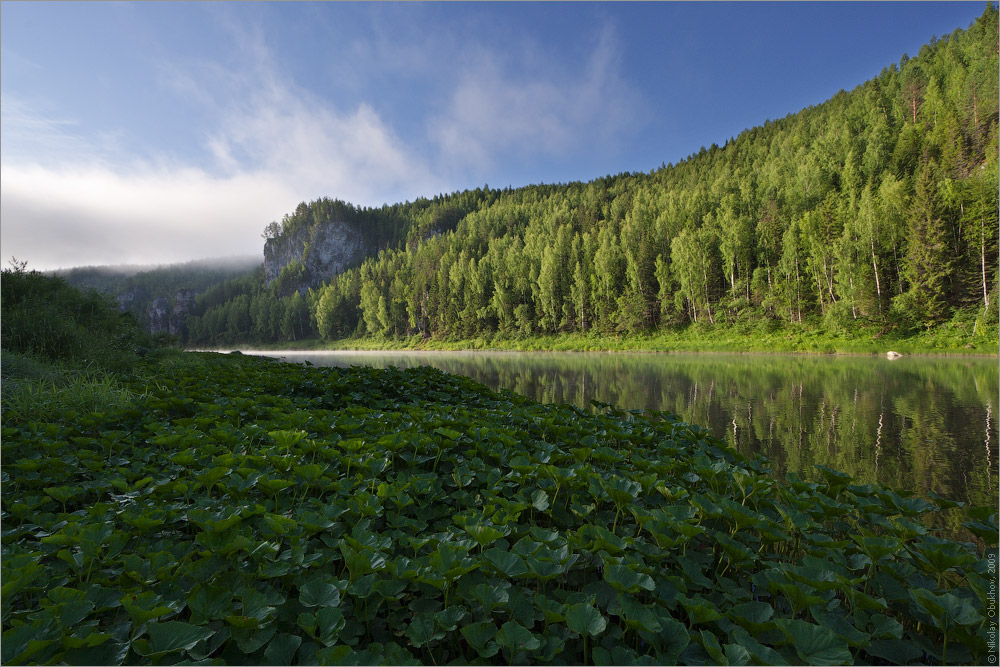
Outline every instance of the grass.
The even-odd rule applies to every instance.
[[[580,351],[719,352],[777,352],[823,354],[884,354],[890,350],[905,354],[997,355],[1000,350],[998,338],[982,328],[972,337],[972,323],[953,320],[933,330],[905,335],[896,331],[879,335],[879,330],[871,328],[849,332],[845,330],[830,332],[814,327],[799,326],[776,328],[760,326],[693,325],[681,330],[672,330],[643,335],[613,335],[569,333],[507,338],[497,335],[486,335],[473,338],[423,338],[419,336],[392,338],[358,337],[329,341],[313,339],[275,345],[266,345],[268,349],[325,350],[330,349],[367,350],[390,349],[459,350]]]
[[[46,421],[58,419],[67,414],[80,414],[128,409],[134,405],[140,396],[129,390],[113,375],[97,370],[66,368],[35,359],[27,355],[3,351],[2,356],[2,384],[0,388],[4,425],[16,425],[29,420]]]

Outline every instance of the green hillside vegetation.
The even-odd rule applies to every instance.
[[[647,173],[627,173],[579,183],[469,192],[436,198],[432,204],[453,214],[440,228],[429,221],[430,201],[418,216],[413,204],[397,206],[394,215],[413,218],[406,233],[387,249],[315,290],[287,299],[282,309],[258,305],[282,298],[257,285],[246,284],[240,296],[205,308],[190,326],[192,343],[278,342],[320,337],[329,343],[347,337],[381,341],[459,341],[480,338],[495,344],[571,334],[599,341],[617,337],[641,339],[695,329],[694,339],[741,327],[749,341],[760,331],[815,332],[865,341],[925,335],[950,322],[954,333],[926,345],[996,352],[998,329],[998,145],[997,8],[991,4],[970,27],[923,46],[918,55],[886,68],[878,77],[819,105],[741,133],[738,137]],[[284,226],[296,224],[323,201],[303,206]],[[364,224],[379,225],[383,213],[357,212]],[[290,311],[300,314],[299,326],[281,326]]]
[[[166,266],[146,266],[136,265],[114,266],[89,266],[57,271],[52,274],[64,279],[68,284],[81,289],[91,289],[120,298],[125,311],[131,313],[143,327],[148,328],[148,308],[156,298],[165,297],[172,300],[179,290],[186,289],[202,292],[215,285],[247,275],[259,264],[258,260],[250,258],[219,258],[207,260],[198,260]]]
[[[311,368],[248,356],[156,350],[141,355],[135,322],[97,294],[82,295],[54,277],[7,271],[2,275],[3,413],[2,663],[7,664],[931,664],[981,664],[991,654],[991,563],[996,563],[996,508],[969,508],[939,497],[918,499],[820,466],[817,482],[773,479],[764,460],[745,458],[701,429],[665,412],[621,412],[603,403],[586,410],[566,405],[546,405],[434,369]],[[20,400],[19,389],[47,374],[86,372],[93,366],[112,387],[105,393],[42,387],[34,401]],[[973,543],[945,539],[920,521],[946,508],[959,510]],[[117,369],[90,357],[89,345],[120,351]],[[43,324],[70,332],[28,345]]]

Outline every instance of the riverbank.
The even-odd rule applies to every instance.
[[[334,340],[310,339],[265,345],[268,350],[430,350],[603,351],[690,352],[785,352],[790,353],[884,355],[890,351],[906,355],[999,355],[1000,339],[979,333],[973,337],[971,323],[949,322],[933,330],[907,335],[891,332],[881,335],[873,329],[832,333],[817,328],[795,327],[779,328],[699,325],[647,335],[624,336],[580,334],[539,335],[520,338],[506,338],[488,335],[470,339],[428,338],[417,336],[394,338],[356,337]],[[252,345],[238,346],[250,349]]]

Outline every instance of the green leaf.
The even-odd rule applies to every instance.
[[[446,609],[435,614],[434,615],[435,622],[448,633],[456,629],[459,621],[466,616],[466,609],[460,606],[451,606]]]
[[[913,642],[908,640],[892,639],[888,640],[876,639],[863,649],[871,656],[884,660],[890,664],[905,665],[923,657],[923,651]]]
[[[678,595],[677,598],[685,609],[690,618],[691,624],[708,623],[723,618],[715,605],[700,596],[693,599],[691,599],[683,595]]]
[[[410,640],[414,647],[421,647],[443,637],[444,633],[438,630],[435,624],[433,617],[423,614],[417,614],[407,627],[405,633]]]
[[[620,602],[623,614],[628,626],[637,628],[647,632],[657,633],[662,629],[661,625],[655,614],[645,605],[636,600],[632,595],[620,595]]]
[[[792,641],[797,653],[806,664],[825,665],[844,665],[851,664],[853,660],[846,641],[831,630],[827,628],[795,619],[777,619],[776,624]]]
[[[741,628],[735,628],[728,633],[730,638],[737,644],[748,652],[748,653],[758,664],[771,665],[787,665],[788,663],[780,654],[771,648],[763,645],[749,635],[747,631]]]
[[[129,643],[106,642],[98,646],[69,649],[65,652],[65,662],[70,665],[119,665],[123,664],[130,647]]]
[[[715,635],[707,630],[701,630],[700,635],[701,643],[707,654],[711,657],[715,664],[720,665],[727,665],[729,664]]]
[[[463,626],[460,631],[463,636],[482,658],[489,658],[495,655],[499,651],[499,647],[496,643],[491,641],[497,633],[498,630],[495,624],[489,621],[483,621]]]
[[[595,637],[603,632],[607,626],[607,619],[590,603],[578,603],[567,606],[566,615],[567,626],[574,632],[582,636],[589,635]]]
[[[299,600],[305,607],[314,607],[337,606],[340,602],[340,591],[334,584],[326,582],[323,578],[314,578],[299,588]]]
[[[500,646],[509,648],[513,652],[524,650],[532,651],[538,649],[541,645],[541,641],[532,633],[526,628],[515,621],[508,621],[500,628],[495,637],[496,641]]]
[[[220,587],[206,586],[198,583],[187,598],[187,604],[192,614],[192,622],[200,624],[209,620],[214,620],[223,618],[227,612],[232,610],[232,592]]]
[[[325,646],[330,646],[337,642],[337,633],[344,628],[346,621],[340,609],[336,607],[322,607],[316,612],[315,617],[316,626],[318,631],[318,638]]]
[[[641,590],[652,591],[656,588],[652,578],[648,575],[642,573],[636,572],[627,565],[610,563],[606,565],[604,575],[604,580],[608,582],[612,587],[621,592],[635,593]]]
[[[266,664],[275,665],[291,665],[295,654],[302,642],[302,637],[286,633],[277,633],[268,645],[264,652],[264,657]]]
[[[550,505],[548,495],[544,490],[537,490],[532,493],[531,499],[531,503],[534,508],[539,511],[544,511],[548,509]]]
[[[491,525],[478,524],[465,524],[464,529],[481,547],[485,547],[508,533],[502,531]]]
[[[524,561],[519,555],[506,551],[494,547],[482,553],[484,557],[490,565],[500,573],[510,577],[515,577],[527,573],[528,569]]]
[[[731,607],[727,613],[728,617],[735,622],[753,632],[760,632],[771,628],[774,625],[769,621],[773,615],[774,610],[770,604],[763,602],[757,602],[753,601],[744,603]]]
[[[982,615],[973,608],[968,600],[960,598],[951,593],[937,595],[926,589],[919,588],[910,591],[911,598],[932,617],[933,622],[937,627],[946,632],[956,625],[972,625],[979,622],[983,619]]]
[[[149,637],[149,646],[152,652],[148,655],[159,655],[180,650],[189,650],[199,642],[212,636],[215,631],[207,627],[194,625],[180,621],[168,621],[159,623],[148,623],[147,630]]]

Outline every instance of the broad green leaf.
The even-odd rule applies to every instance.
[[[472,525],[468,523],[464,526],[464,530],[482,547],[487,546],[507,534],[494,526],[477,523]]]
[[[797,653],[806,664],[825,665],[845,665],[853,662],[846,640],[840,637],[830,629],[814,624],[795,619],[777,619],[776,624],[792,641]]]
[[[500,646],[508,648],[515,652],[521,650],[533,651],[537,649],[541,646],[541,641],[532,633],[526,628],[515,621],[507,621],[495,635],[495,640]]]
[[[910,640],[891,639],[887,640],[881,639],[876,639],[863,649],[870,656],[884,660],[890,664],[905,665],[917,660],[923,656],[923,650]]]
[[[732,607],[727,611],[727,617],[742,626],[753,632],[760,632],[774,626],[769,622],[775,611],[770,604],[763,602],[746,602]]]
[[[444,636],[444,632],[440,631],[436,626],[433,617],[423,614],[417,614],[412,620],[406,628],[405,633],[413,645],[418,648],[426,645]]]
[[[499,650],[499,646],[494,642],[491,641],[497,633],[498,630],[495,624],[489,621],[483,621],[463,626],[460,630],[462,634],[472,647],[479,653],[480,657],[489,658],[496,654]]]
[[[531,504],[536,510],[543,511],[547,510],[550,506],[548,494],[543,490],[537,490],[532,493],[531,500]]]
[[[715,605],[700,596],[693,599],[687,597],[683,595],[678,595],[677,598],[681,603],[690,618],[691,624],[708,623],[723,618]]]
[[[981,621],[983,616],[973,608],[968,600],[958,597],[951,593],[937,595],[926,589],[919,588],[910,591],[911,598],[932,617],[935,625],[944,631],[948,631],[956,625],[972,625]]]
[[[620,602],[623,614],[627,624],[631,627],[635,627],[647,632],[658,633],[662,627],[657,617],[648,606],[643,604],[630,595],[620,595]]]
[[[523,559],[517,554],[499,549],[494,547],[483,552],[484,558],[500,573],[510,577],[515,577],[527,573],[528,569]]]
[[[650,576],[645,574],[634,571],[631,567],[623,564],[609,564],[605,566],[604,580],[617,590],[621,592],[635,593],[641,590],[651,591],[655,589],[655,584]]]
[[[264,652],[264,657],[266,664],[277,665],[291,665],[295,654],[302,642],[302,637],[286,633],[277,633],[270,642]]]
[[[317,638],[326,646],[330,646],[337,641],[337,634],[345,625],[346,621],[340,609],[336,607],[320,607],[315,615],[315,619],[318,636]]]
[[[87,647],[70,649],[66,651],[65,658],[66,663],[70,665],[118,665],[123,664],[130,647],[129,642],[113,642],[109,641],[95,647]]]
[[[701,630],[699,634],[702,646],[711,659],[718,665],[729,665],[728,661],[717,639],[714,634],[706,630]]]
[[[566,623],[571,630],[582,636],[589,635],[595,637],[603,632],[607,626],[607,619],[590,603],[578,603],[572,605],[568,605],[566,611]]]
[[[207,586],[198,583],[187,598],[187,604],[192,614],[192,621],[197,625],[207,621],[223,618],[232,608],[232,592],[221,587]]]
[[[181,621],[168,621],[159,623],[149,623],[147,627],[149,638],[149,646],[152,651],[151,655],[160,655],[179,650],[189,650],[197,643],[212,636],[215,631],[205,626],[197,626]]]
[[[299,599],[302,604],[307,607],[326,606],[337,606],[340,602],[340,590],[333,584],[327,582],[321,578],[314,578],[299,588]]]

